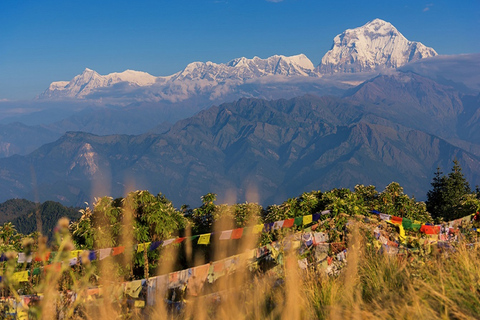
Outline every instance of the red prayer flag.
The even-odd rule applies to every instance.
[[[37,254],[35,258],[34,259],[35,262],[48,261],[50,256],[50,252],[45,252],[43,256],[39,256],[37,252]]]
[[[175,239],[173,243],[180,243],[186,238],[184,237],[180,238]]]
[[[393,216],[391,216],[391,220],[393,223],[397,223],[401,224],[403,219],[404,218]]]
[[[420,232],[422,232],[426,234],[439,234],[440,232],[440,226],[434,226],[426,225],[422,225],[420,229]]]
[[[231,239],[239,239],[241,238],[243,234],[243,230],[245,229],[241,228],[238,228],[233,230],[232,229]]]
[[[124,253],[125,249],[125,246],[120,246],[118,247],[114,247],[112,250],[112,256],[118,255],[119,254]]]
[[[294,223],[294,220],[296,219],[292,218],[290,219],[288,219],[284,220],[283,228],[288,228],[293,227]]]

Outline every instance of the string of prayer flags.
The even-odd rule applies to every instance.
[[[200,235],[199,239],[197,243],[200,244],[208,245],[210,242],[210,240],[211,234],[209,233],[205,234]]]
[[[305,215],[307,216],[303,216],[303,225],[307,225],[311,223],[312,223],[313,219],[312,215]]]

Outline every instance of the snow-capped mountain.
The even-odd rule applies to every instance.
[[[141,86],[150,93],[150,99],[177,101],[188,97],[189,93],[197,93],[208,91],[219,85],[236,85],[241,84],[246,80],[268,76],[295,76],[306,77],[315,75],[313,63],[303,54],[288,57],[277,55],[264,59],[257,57],[250,59],[244,57],[232,60],[224,65],[211,62],[192,62],[183,70],[168,77],[156,77],[144,72],[129,70],[119,73],[113,73],[103,76],[94,71],[87,68],[82,74],[76,76],[70,81],[53,82],[46,91],[41,94],[38,98],[85,98],[99,90],[112,87],[116,84],[121,83],[127,84],[126,91],[133,91]]]
[[[315,68],[312,62],[303,54],[291,56],[275,55],[265,59],[257,57],[250,59],[243,57],[232,60],[227,63],[195,62],[188,64],[185,69],[167,77],[156,77],[147,73],[131,70],[103,75],[87,68],[82,74],[76,76],[70,81],[53,82],[46,91],[39,95],[37,99],[90,99],[125,104],[134,101],[159,102],[157,101],[180,102],[194,97],[214,101],[244,97],[272,98],[291,97],[293,93],[301,95],[312,91],[312,83],[316,83],[315,90],[327,84],[328,77],[321,79],[325,74],[344,72],[354,72],[373,71],[385,68],[397,68],[409,62],[437,55],[435,51],[418,42],[409,41],[391,24],[380,19],[376,19],[359,28],[349,29],[334,38],[334,47],[324,56],[320,65]],[[285,84],[287,79],[292,84],[287,93],[279,84]],[[272,88],[276,90],[276,95],[264,92]],[[326,86],[334,86],[338,85],[330,83]],[[277,92],[285,92],[283,96]],[[349,83],[343,79],[343,84]]]
[[[352,29],[348,29],[335,37],[332,49],[326,53],[322,59],[318,69],[320,73],[353,72],[371,71],[380,68],[397,68],[404,65],[409,62],[438,55],[435,50],[426,46],[419,42],[411,41],[407,40],[393,25],[380,19],[376,19],[358,28]]]
[[[60,81],[51,83],[48,89],[42,93],[39,97],[44,98],[84,98],[89,94],[100,88],[110,87],[121,82],[125,82],[133,86],[146,86],[151,85],[156,82],[156,77],[144,72],[129,70],[119,73],[113,73],[103,76],[93,70],[86,68],[81,74],[76,76],[70,81]]]

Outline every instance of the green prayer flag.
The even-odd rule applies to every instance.
[[[403,218],[402,220],[402,224],[403,228],[407,230],[411,230],[412,228],[412,224],[413,224],[412,220],[411,220],[407,218]]]
[[[301,215],[300,217],[296,217],[294,221],[294,225],[297,226],[301,226],[303,223],[303,218]]]

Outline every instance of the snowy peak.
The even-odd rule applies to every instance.
[[[157,78],[147,73],[131,70],[127,70],[120,73],[113,73],[103,76],[97,73],[96,71],[86,68],[82,73],[76,76],[70,81],[62,81],[52,82],[47,90],[42,93],[38,98],[83,98],[100,88],[110,87],[118,83],[125,82],[132,86],[148,86],[154,84]]]
[[[183,70],[173,76],[173,80],[190,80],[201,79],[212,80],[220,82],[231,80],[238,80],[243,81],[254,78],[273,75],[296,76],[311,76],[314,70],[314,65],[305,55],[301,54],[288,57],[281,55],[275,55],[266,59],[262,59],[258,57],[250,59],[243,57],[234,59],[225,64],[218,64],[211,62],[197,62],[191,63]]]
[[[215,95],[221,94],[214,90],[218,85],[230,85],[241,84],[247,80],[267,76],[316,76],[313,63],[303,54],[292,56],[277,55],[264,59],[257,57],[250,59],[244,57],[235,59],[225,64],[219,64],[211,62],[194,62],[187,65],[185,69],[170,76],[164,77],[156,77],[144,72],[129,70],[119,73],[111,73],[107,75],[101,75],[94,71],[87,68],[80,74],[76,76],[70,81],[60,81],[51,83],[48,89],[37,98],[42,99],[48,98],[52,99],[79,98],[98,97],[98,95],[91,95],[103,89],[112,87],[116,84],[121,83],[127,84],[130,91],[141,86],[155,94],[150,99],[175,101],[187,99],[190,94],[198,94],[212,89]]]
[[[376,19],[358,28],[352,29],[348,29],[335,37],[332,49],[325,54],[318,68],[321,73],[354,72],[371,71],[381,68],[397,68],[409,62],[438,55],[433,49],[425,46],[421,43],[407,40],[392,24],[380,19]]]

